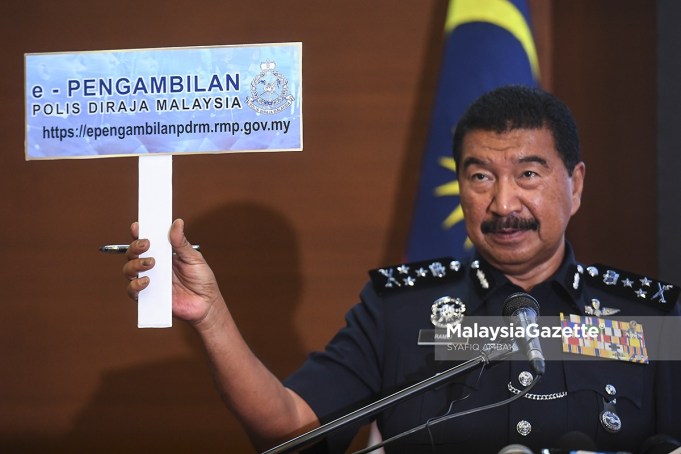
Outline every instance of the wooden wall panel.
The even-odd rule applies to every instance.
[[[657,275],[656,204],[656,64],[655,3],[636,0],[553,1],[553,91],[569,105],[577,119],[583,146],[583,157],[587,166],[585,190],[581,212],[573,219],[568,235],[578,251],[579,257],[587,263],[600,262],[643,274]]]
[[[253,3],[209,0],[191,4],[175,1],[7,1],[0,5],[0,54],[4,67],[0,85],[0,141],[0,194],[0,288],[6,289],[0,320],[0,452],[88,451],[109,452],[248,452],[248,441],[240,428],[218,400],[194,334],[180,323],[167,330],[137,330],[135,304],[125,299],[122,258],[98,254],[99,244],[128,241],[128,224],[136,218],[137,163],[134,158],[77,161],[25,162],[23,158],[23,52],[33,52],[294,41],[304,42],[304,98],[305,150],[301,153],[177,157],[174,162],[174,212],[186,220],[189,239],[202,244],[246,338],[277,375],[288,374],[311,349],[321,348],[342,323],[343,314],[356,300],[369,268],[400,260],[406,236],[437,73],[445,1],[262,1]],[[644,168],[652,145],[647,135],[652,119],[646,115],[652,98],[648,64],[651,22],[641,1],[593,2],[576,0],[569,2],[554,1],[536,16],[539,53],[551,58],[545,81],[574,108],[583,132],[588,171],[587,201],[570,233],[582,257],[616,262],[634,270],[649,270],[646,254],[655,237],[638,221],[646,216],[650,194],[645,180],[655,177]],[[624,151],[635,156],[636,168],[627,167]]]
[[[0,32],[3,75],[0,80],[1,194],[0,207],[1,287],[6,290],[0,322],[0,409],[0,451],[169,452],[248,452],[246,436],[219,401],[193,333],[180,323],[168,330],[137,330],[135,305],[126,299],[120,268],[124,259],[100,254],[96,249],[103,243],[129,241],[128,227],[137,215],[137,160],[132,158],[75,161],[25,162],[23,158],[23,53],[34,52],[302,41],[304,66],[304,151],[300,153],[176,157],[174,161],[174,213],[186,219],[189,238],[201,244],[251,345],[277,374],[286,375],[313,349],[319,349],[339,327],[367,277],[366,270],[401,258],[437,70],[445,2],[343,1],[234,2],[209,0],[191,3],[176,1],[35,1],[30,3],[8,0],[0,5]]]

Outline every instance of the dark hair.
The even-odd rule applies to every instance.
[[[456,127],[453,140],[453,156],[458,165],[461,156],[463,139],[468,132],[475,130],[491,131],[501,133],[516,129],[538,129],[546,127],[551,131],[556,148],[570,176],[574,168],[581,160],[580,145],[576,123],[568,107],[554,96],[542,90],[525,86],[509,85],[491,91],[481,96],[466,110]]]

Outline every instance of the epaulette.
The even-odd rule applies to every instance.
[[[673,309],[681,293],[681,288],[677,286],[660,281],[654,280],[647,277],[600,264],[595,264],[586,268],[585,278],[588,284],[624,298],[656,308],[666,312]]]
[[[376,292],[380,294],[384,294],[401,290],[415,288],[422,288],[432,285],[448,281],[452,281],[463,275],[463,265],[460,261],[447,257],[430,260],[407,263],[380,268],[369,271],[370,278]]]

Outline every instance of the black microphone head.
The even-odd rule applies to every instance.
[[[545,371],[545,363],[539,340],[536,336],[531,337],[527,331],[531,324],[536,323],[536,319],[539,314],[539,304],[533,296],[523,292],[519,292],[513,294],[506,298],[502,312],[505,319],[512,324],[516,322],[520,324],[527,333],[516,338],[516,343],[527,356],[532,368],[537,375],[543,375]]]
[[[538,316],[540,306],[536,299],[527,293],[521,292],[517,292],[507,297],[504,303],[502,314],[505,317],[513,317],[519,309],[527,308],[533,310]]]

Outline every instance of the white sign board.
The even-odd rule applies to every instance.
[[[302,43],[251,45],[34,54],[25,54],[26,159],[85,158],[156,154],[243,152],[250,151],[298,151],[302,149]]]

